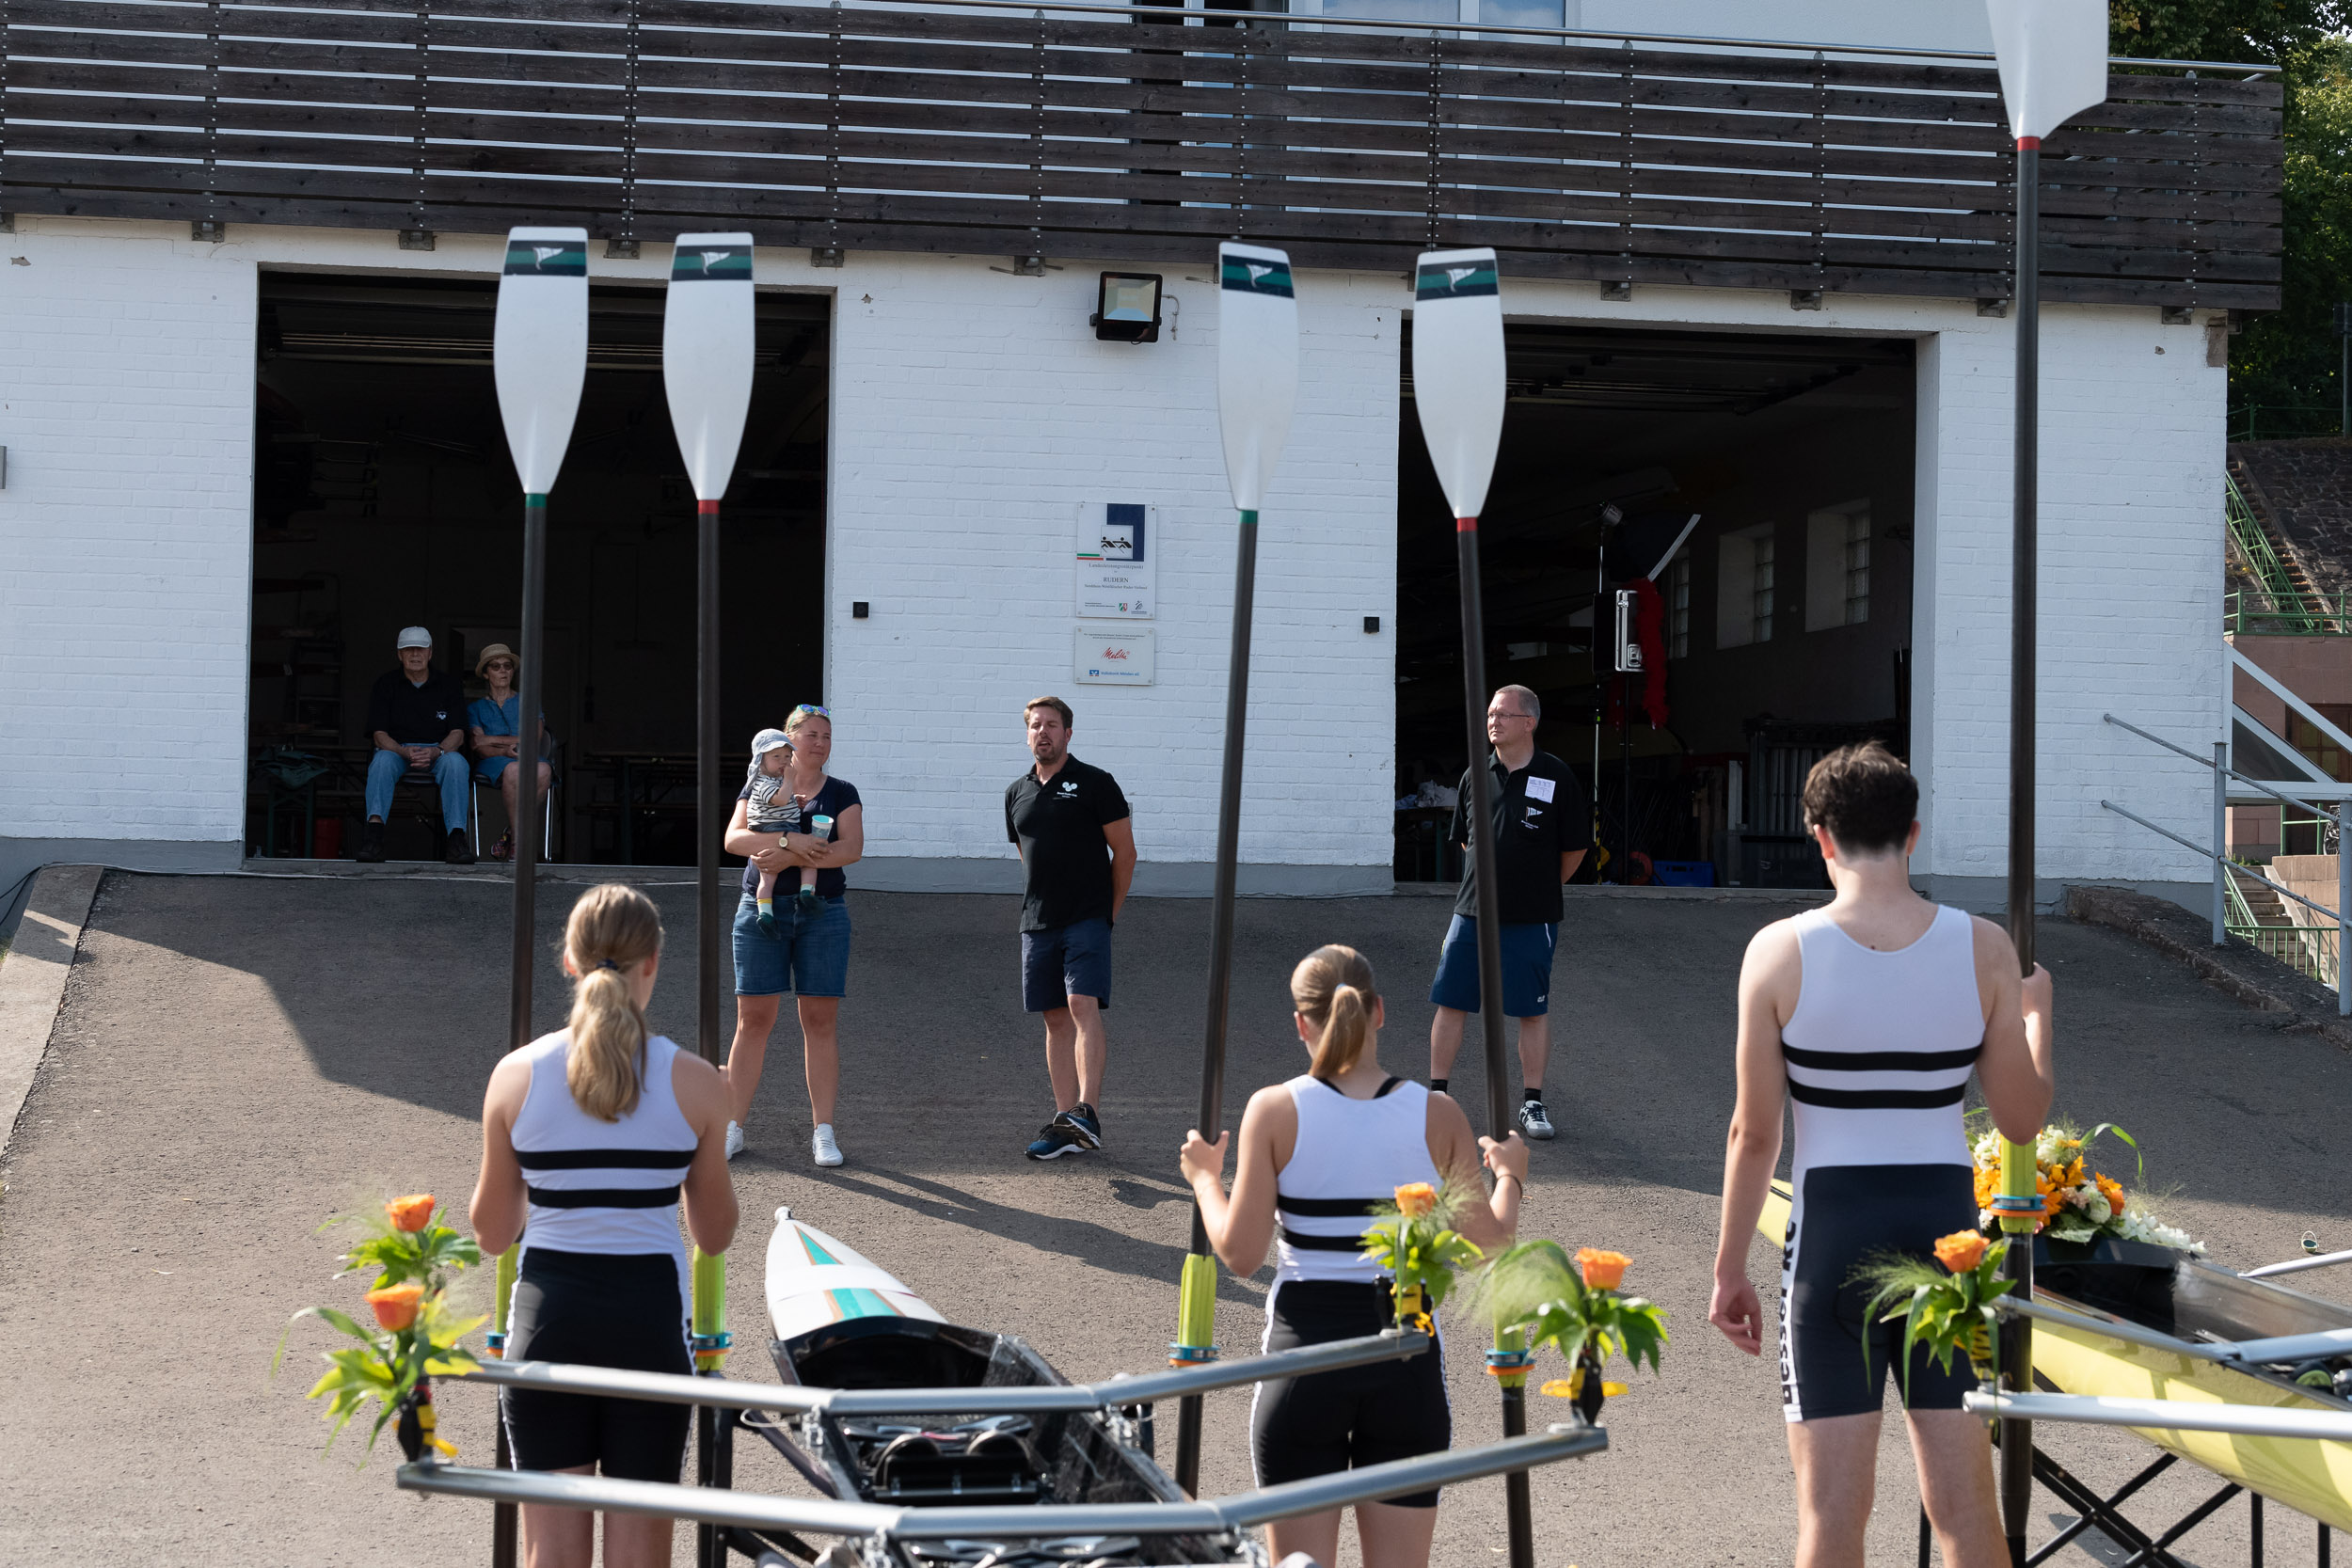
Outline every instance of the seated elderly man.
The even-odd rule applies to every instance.
[[[447,838],[443,858],[450,863],[471,863],[475,860],[466,831],[469,802],[469,768],[460,753],[466,740],[466,702],[457,678],[432,669],[432,635],[422,626],[404,628],[395,641],[399,668],[379,677],[372,691],[367,722],[374,746],[365,784],[365,821],[357,858],[368,863],[385,860],[385,820],[402,778],[428,774],[438,786]]]

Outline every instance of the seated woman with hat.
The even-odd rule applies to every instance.
[[[520,757],[519,694],[515,689],[519,661],[507,644],[493,642],[484,649],[477,661],[477,674],[488,684],[488,696],[472,701],[468,708],[470,746],[476,757],[476,777],[499,786],[506,808],[508,831],[490,852],[493,860],[505,861],[513,854],[514,824],[521,819],[517,796],[518,773],[510,766]],[[537,789],[532,804],[544,798],[552,782],[550,766],[543,757],[537,761]],[[544,744],[544,714],[540,715],[539,732]]]

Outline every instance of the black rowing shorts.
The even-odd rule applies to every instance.
[[[513,1299],[505,1359],[559,1362],[685,1375],[691,1373],[676,1259],[667,1255],[598,1255],[526,1246]],[[501,1389],[501,1410],[516,1468],[547,1471],[591,1467],[611,1478],[675,1483],[680,1480],[691,1406],[507,1386]]]
[[[1886,1378],[1900,1354],[1903,1323],[1865,1323],[1871,1289],[1848,1282],[1857,1266],[1874,1252],[1899,1251],[1931,1258],[1937,1238],[1978,1227],[1972,1167],[1959,1164],[1818,1166],[1803,1176],[1785,1241],[1779,1350],[1785,1418],[1789,1422],[1880,1412]],[[1924,1348],[1915,1352],[1904,1388],[1911,1410],[1958,1409],[1976,1379],[1963,1354],[1954,1354],[1951,1371],[1940,1370]]]
[[[1252,1449],[1257,1482],[1262,1487],[1443,1450],[1451,1446],[1451,1419],[1439,1346],[1412,1357],[1260,1383],[1252,1416]],[[1264,1350],[1271,1352],[1376,1334],[1391,1324],[1392,1311],[1388,1288],[1380,1283],[1295,1279],[1278,1282],[1269,1297]],[[1393,1506],[1437,1507],[1438,1490],[1383,1499]]]

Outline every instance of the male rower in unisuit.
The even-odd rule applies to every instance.
[[[1025,733],[1035,763],[1008,788],[1005,800],[1008,837],[1017,846],[1026,877],[1022,929],[1024,1003],[1026,1011],[1045,1016],[1047,1066],[1057,1112],[1025,1150],[1030,1159],[1046,1160],[1104,1146],[1098,1101],[1108,1051],[1101,1013],[1110,1006],[1111,929],[1127,895],[1136,860],[1128,803],[1113,776],[1069,755],[1073,711],[1058,696],[1041,696],[1025,705]]]
[[[1798,1568],[1862,1568],[1887,1370],[1900,1359],[1900,1323],[1859,1327],[1869,1291],[1849,1279],[1871,1252],[1929,1253],[1938,1236],[1976,1228],[1979,1212],[1962,1106],[1972,1068],[2001,1133],[2021,1142],[2036,1137],[2052,1101],[2051,977],[2039,966],[2020,984],[2016,949],[1999,926],[1925,900],[1910,888],[1907,861],[1918,838],[1916,783],[1905,766],[1875,741],[1833,752],[1808,773],[1801,804],[1836,892],[1828,905],[1768,926],[1749,944],[1739,985],[1738,1101],[1730,1129],[1710,1321],[1743,1352],[1760,1354],[1762,1311],[1745,1262],[1779,1152],[1784,1101],[1794,1101],[1793,1204],[1784,1247],[1779,1370],[1799,1505]],[[1972,1383],[1964,1360],[1943,1373],[1921,1349],[1908,1366],[1908,1421],[1924,1504],[1950,1568],[2007,1568],[1985,1423],[1960,1407]]]

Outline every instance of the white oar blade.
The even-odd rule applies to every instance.
[[[1256,512],[1286,440],[1295,405],[1298,379],[1298,331],[1294,282],[1287,256],[1283,251],[1228,242],[1218,247],[1218,407],[1229,482],[1237,509]]]
[[[1415,402],[1428,453],[1455,517],[1477,517],[1486,496],[1498,450],[1506,396],[1504,347],[1495,251],[1480,249],[1423,253],[1417,261],[1411,356]]]
[[[570,439],[584,382],[588,331],[587,232],[580,228],[519,228],[510,230],[498,297],[494,335],[494,367],[499,404],[513,458],[526,494],[544,495],[552,487]]]
[[[1994,42],[2000,81],[2013,137],[2039,139],[2051,135],[2071,117],[2106,101],[2107,91],[2108,9],[2106,0],[1987,0],[1988,16]]]
[[[755,335],[752,235],[748,233],[686,234],[676,239],[664,316],[662,365],[665,389],[675,436],[698,500],[721,499],[736,465],[753,386]]]

